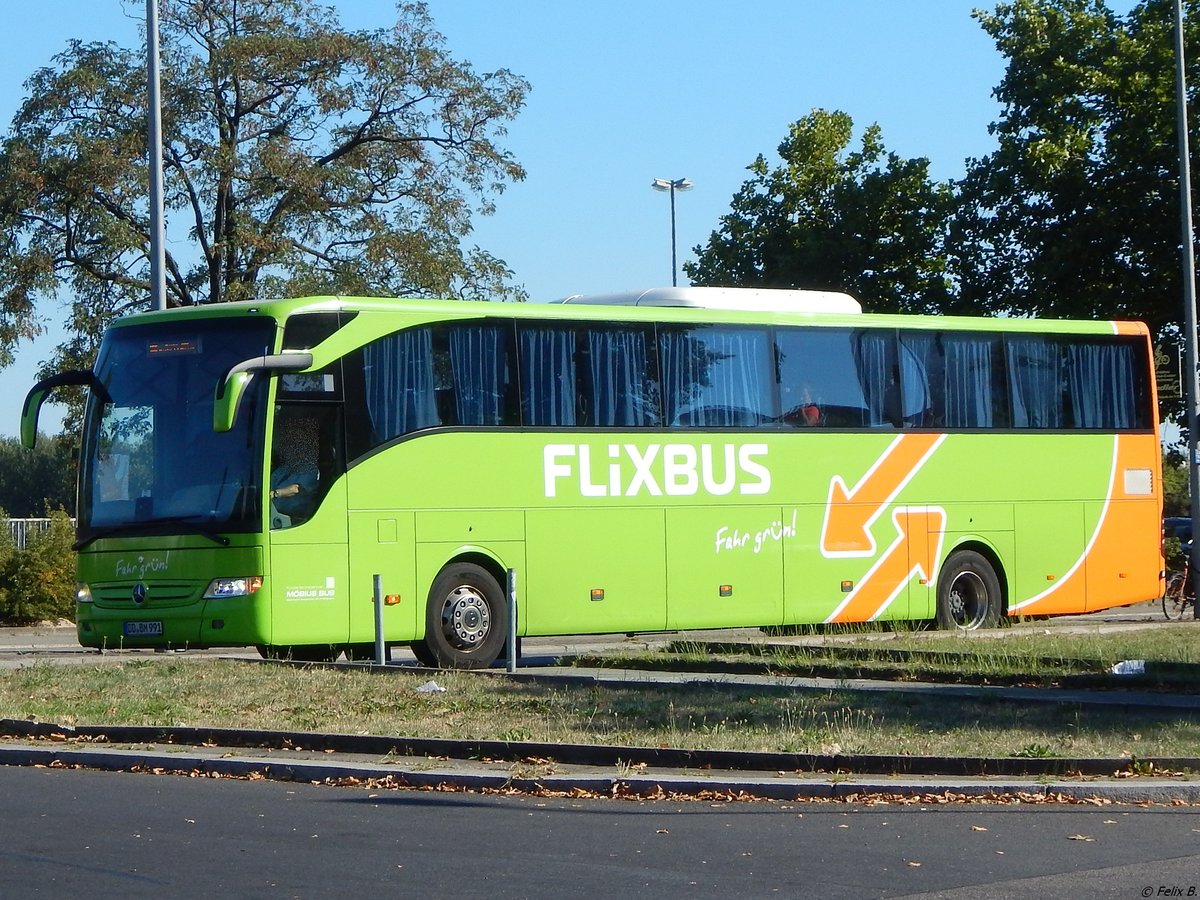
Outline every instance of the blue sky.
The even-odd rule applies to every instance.
[[[984,155],[994,146],[986,128],[1000,112],[990,93],[1002,78],[1004,62],[971,14],[981,0],[657,0],[604,0],[588,4],[557,0],[430,0],[431,14],[456,58],[469,60],[479,72],[507,67],[532,82],[528,105],[510,128],[506,144],[529,174],[499,197],[496,215],[477,221],[474,242],[506,261],[535,302],[579,294],[671,284],[670,201],[649,186],[653,178],[690,178],[696,188],[676,197],[680,264],[715,228],[757,154],[772,157],[789,124],[817,107],[843,110],[861,127],[879,123],[886,148],[905,157],[928,156],[935,179],[961,177],[965,159]],[[5,128],[25,95],[22,82],[75,38],[139,45],[146,4],[116,0],[7,0],[0,63],[0,120]],[[19,407],[37,364],[51,353],[52,337],[21,350],[15,366],[0,372],[0,434],[15,434]],[[391,0],[341,0],[334,4],[347,28],[388,27],[396,18]],[[64,317],[63,308],[46,307],[41,314],[50,326]],[[1125,12],[1132,4],[1114,1],[1111,6]]]

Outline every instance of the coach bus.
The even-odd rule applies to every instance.
[[[383,631],[389,645],[407,644],[429,666],[489,666],[503,650],[508,632],[505,573],[516,573],[520,636],[926,619],[953,630],[992,626],[1006,616],[1080,613],[1159,597],[1162,574],[1160,453],[1150,338],[1142,323],[867,315],[848,294],[679,288],[533,304],[322,297],[186,308],[131,315],[109,327],[92,370],[63,373],[34,386],[25,402],[21,436],[31,445],[42,400],[59,384],[87,387],[79,473],[77,627],[81,644],[99,648],[257,646],[265,654],[313,661],[365,653],[375,640],[375,575],[381,578]]]

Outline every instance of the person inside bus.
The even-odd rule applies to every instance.
[[[315,422],[299,419],[280,419],[272,450],[272,465],[270,481],[270,497],[272,505],[272,527],[278,528],[300,523],[310,518],[314,510],[317,497],[319,480],[315,443],[316,437]]]
[[[316,464],[309,465],[289,463],[276,458],[271,472],[271,498],[277,510],[291,518],[307,518],[311,511],[318,480]]]
[[[814,398],[808,385],[804,385],[801,392],[800,403],[793,411],[794,421],[802,426],[811,427],[818,426],[821,422],[821,408]]]

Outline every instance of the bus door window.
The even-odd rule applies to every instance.
[[[306,522],[314,513],[340,470],[341,453],[337,427],[338,409],[336,404],[296,403],[277,406],[272,451],[270,482],[271,524],[272,529],[292,527]]]

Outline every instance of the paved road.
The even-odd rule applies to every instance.
[[[250,781],[173,778],[87,771],[0,768],[0,883],[5,897],[95,898],[404,896],[498,898],[765,897],[995,898],[1200,896],[1200,816],[1189,810],[1157,808],[914,806],[874,807],[787,803],[623,802],[405,792]]]
[[[317,786],[303,782],[167,777],[121,772],[0,766],[0,883],[5,897],[105,897],[178,896],[313,897],[375,893],[465,897],[827,897],[831,896],[992,898],[1200,896],[1200,817],[1195,806],[936,803],[927,798],[880,806],[835,802],[610,801]],[[0,629],[0,664],[28,665],[43,659],[90,661],[145,655],[149,650],[100,655],[77,648],[72,629]],[[1135,609],[1024,626],[1099,630],[1158,626],[1156,608]],[[627,640],[617,637],[527,642],[526,653],[578,652]],[[192,750],[165,747],[159,765],[178,768]],[[239,755],[207,747],[223,763]],[[336,761],[316,753],[322,765]]]

